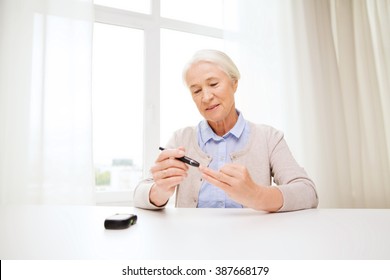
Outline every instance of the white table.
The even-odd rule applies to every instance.
[[[310,259],[390,259],[390,209],[316,209],[285,213],[270,214],[249,209],[184,209],[168,208],[162,211],[153,211],[122,207],[82,206],[0,206],[0,259],[114,259],[136,259],[140,260],[155,259],[173,260],[232,259],[263,259],[274,260],[297,259],[301,260]],[[133,213],[138,215],[138,223],[125,230],[105,230],[103,224],[105,218],[116,213]]]

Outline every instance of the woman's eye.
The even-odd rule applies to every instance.
[[[194,91],[193,90],[193,94],[197,94],[201,92],[201,90],[199,89]]]
[[[218,83],[211,83],[210,86],[214,87],[218,85]]]

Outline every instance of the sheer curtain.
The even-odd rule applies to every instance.
[[[91,129],[91,60],[93,13],[93,0],[1,0],[0,5],[0,186],[0,204],[92,204],[94,200]]]
[[[254,0],[240,1],[226,0],[226,39],[230,41],[228,49],[241,63],[242,78],[237,95],[237,107],[242,108],[245,116],[254,121],[272,125],[282,130],[296,158],[316,182],[320,197],[320,207],[345,207],[390,208],[390,202],[390,52],[390,2],[385,0],[369,1],[360,0],[282,1],[258,1]],[[229,21],[235,11],[239,11],[238,21]]]

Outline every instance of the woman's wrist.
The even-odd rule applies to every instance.
[[[250,207],[256,210],[260,210],[270,212],[277,212],[283,205],[283,196],[280,190],[277,188],[273,186],[269,187],[259,186],[259,187],[254,197],[253,207]]]
[[[161,207],[167,204],[168,201],[172,194],[168,192],[162,191],[160,187],[159,189],[155,183],[151,188],[150,190],[149,197],[149,201],[154,205],[158,207]]]

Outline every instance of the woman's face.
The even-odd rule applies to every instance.
[[[224,124],[235,123],[237,114],[236,115],[234,94],[236,91],[238,83],[235,79],[234,82],[230,77],[215,64],[207,62],[198,62],[190,67],[186,75],[186,83],[191,92],[193,100],[202,116],[209,122],[211,126],[215,125]]]

